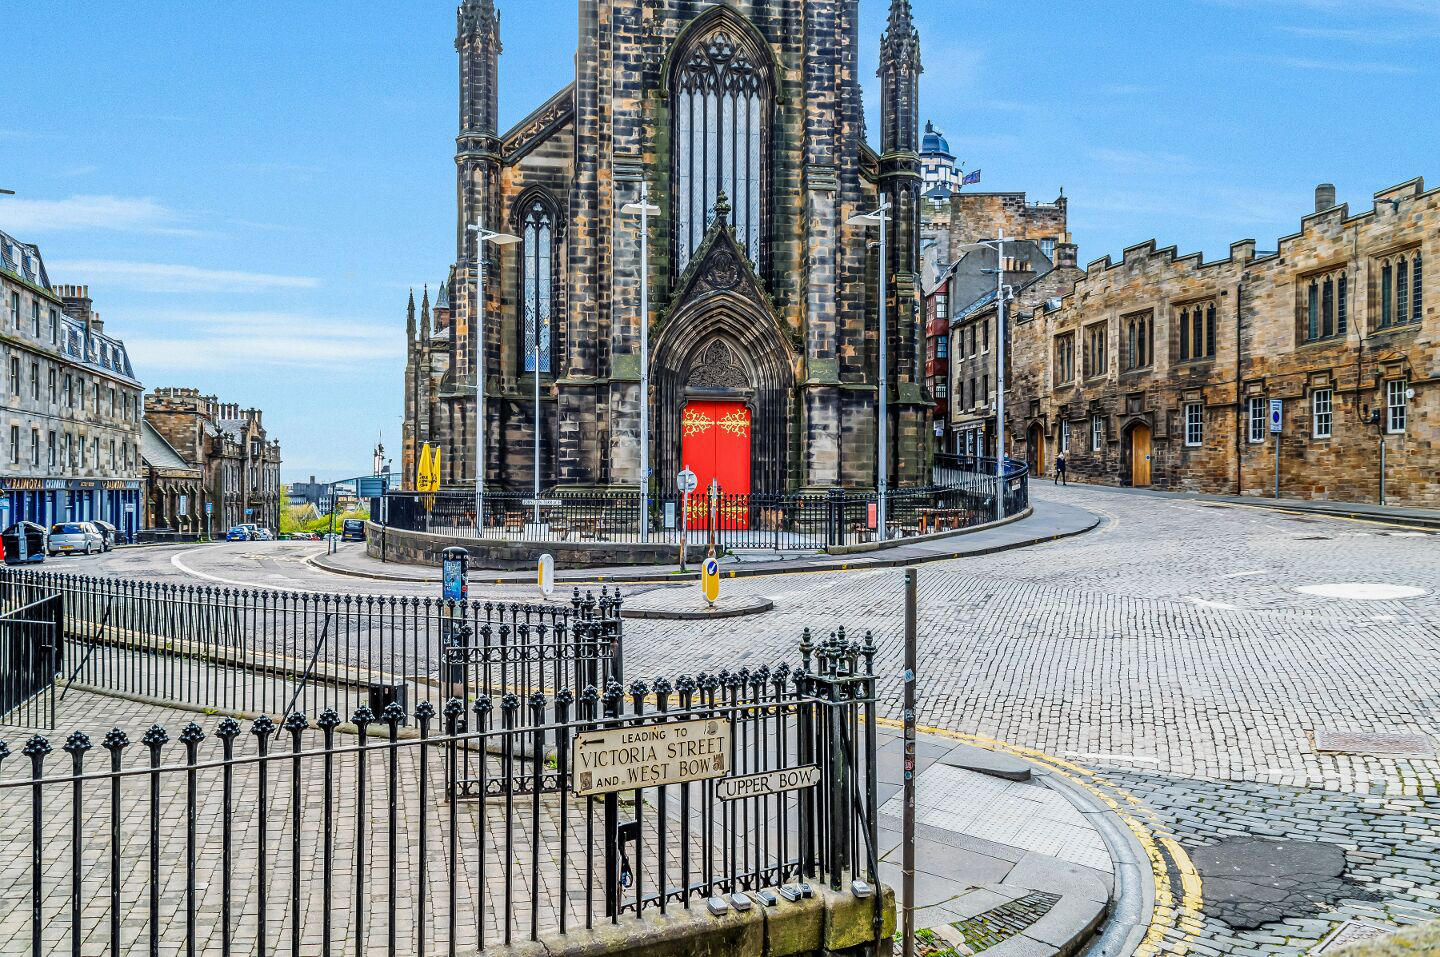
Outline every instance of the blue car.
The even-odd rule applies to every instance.
[[[250,537],[249,532],[243,526],[233,526],[228,530],[225,540],[228,542],[241,541],[249,541]]]

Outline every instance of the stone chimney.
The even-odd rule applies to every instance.
[[[1336,187],[1329,183],[1322,183],[1315,188],[1315,213],[1320,213],[1336,206]]]
[[[1054,267],[1059,268],[1078,268],[1078,247],[1075,243],[1062,242],[1055,245]]]
[[[81,285],[61,284],[53,287],[54,291],[64,302],[63,311],[68,315],[86,322],[90,323],[92,319],[92,302],[88,290],[88,286]]]

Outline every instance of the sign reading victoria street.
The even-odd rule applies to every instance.
[[[722,777],[727,772],[731,738],[731,721],[727,718],[707,718],[695,720],[576,733],[574,741],[573,794],[579,797]]]
[[[715,793],[722,800],[727,801],[753,797],[760,797],[813,787],[820,781],[820,769],[816,766],[810,765],[723,779],[716,784]]]

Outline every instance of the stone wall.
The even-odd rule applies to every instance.
[[[1274,494],[1276,449],[1267,429],[1251,442],[1248,400],[1285,402],[1280,475],[1281,495],[1350,501],[1376,501],[1379,490],[1378,447],[1382,434],[1364,415],[1385,405],[1388,381],[1413,389],[1404,433],[1386,435],[1387,499],[1393,504],[1440,505],[1435,444],[1440,437],[1440,393],[1434,387],[1437,372],[1436,317],[1440,294],[1436,267],[1421,274],[1422,321],[1380,328],[1379,263],[1401,250],[1434,263],[1440,255],[1440,191],[1425,192],[1419,179],[1377,194],[1374,207],[1352,217],[1345,205],[1323,209],[1304,219],[1299,233],[1281,239],[1276,252],[1256,255],[1254,241],[1236,242],[1225,260],[1210,262],[1147,242],[1127,249],[1119,264],[1106,258],[1093,263],[1060,307],[1014,329],[1007,426],[1012,447],[1029,453],[1027,436],[1042,436],[1050,463],[1064,427],[1070,430],[1068,464],[1075,478],[1107,484],[1132,485],[1132,442],[1143,428],[1151,431],[1151,483],[1154,487],[1249,495]],[[1307,290],[1311,282],[1346,275],[1346,330],[1310,340]],[[1181,314],[1212,304],[1216,312],[1213,354],[1183,355],[1180,343]],[[1129,369],[1127,322],[1142,313],[1153,317],[1153,348],[1146,363]],[[1105,330],[1106,363],[1095,375],[1085,374],[1085,333],[1094,327]],[[1328,390],[1333,402],[1331,436],[1315,429],[1316,391]],[[1057,382],[1057,346],[1066,334],[1073,338],[1073,378]],[[1185,408],[1195,402],[1203,409],[1204,432],[1197,444],[1186,443]],[[1101,448],[1092,452],[1090,427],[1097,416],[1103,429]]]
[[[625,918],[617,926],[598,921],[594,930],[575,929],[564,935],[548,935],[537,941],[485,948],[486,957],[600,957],[736,957],[743,954],[770,957],[862,957],[892,950],[896,923],[893,891],[882,886],[880,898],[859,898],[812,883],[816,896],[791,903],[782,898],[771,908],[757,902],[745,913],[733,909],[714,917],[704,907],[674,908],[666,915],[650,912],[640,920]],[[877,907],[879,912],[879,934],[874,930]]]

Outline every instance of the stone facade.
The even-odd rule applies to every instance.
[[[1030,293],[1046,292],[1040,300],[1069,291],[1064,278],[1075,265],[1075,247],[1069,243],[1067,202],[1063,194],[1053,203],[1029,203],[1024,193],[955,192],[944,186],[927,191],[922,210],[921,284],[926,318],[926,387],[934,399],[936,450],[965,454],[994,454],[994,397],[990,384],[999,380],[988,344],[981,353],[978,343],[994,329],[997,253],[991,248],[965,249],[966,244],[995,241],[1003,229],[1006,240],[1005,284],[1019,291],[1045,276],[1049,281]],[[944,145],[939,136],[921,156],[927,168],[944,162],[947,155],[934,153]],[[957,339],[954,327],[958,316],[971,323]]]
[[[259,409],[244,409],[192,388],[159,388],[145,398],[144,421],[190,466],[203,472],[203,501],[194,502],[194,521],[204,521],[203,534],[219,535],[235,524],[254,523],[273,532],[278,531],[281,488],[279,472],[281,457],[279,441],[269,439]],[[205,504],[211,507],[206,516]]]
[[[866,144],[857,37],[858,0],[748,0],[720,5],[692,0],[581,0],[576,80],[507,132],[497,130],[501,17],[490,0],[464,0],[458,12],[461,117],[457,156],[457,258],[435,298],[408,305],[403,476],[413,486],[417,450],[426,443],[440,447],[443,485],[474,483],[477,328],[483,315],[485,480],[496,487],[529,488],[534,462],[535,376],[540,376],[540,475],[546,488],[634,487],[640,480],[640,407],[649,403],[652,483],[667,492],[680,463],[682,410],[696,398],[742,402],[753,421],[751,489],[874,485],[878,359],[878,255],[866,247],[878,230],[847,221],[888,201],[891,482],[918,481],[928,470],[930,408],[917,374],[919,333],[915,304],[920,179],[918,113],[919,42],[907,0],[894,0],[881,48],[882,120],[878,152]],[[622,209],[642,197],[660,210],[649,218],[649,396],[641,396],[641,218]],[[704,154],[686,146],[711,129],[728,129],[732,144],[728,170],[690,172]],[[520,237],[514,245],[478,244],[475,226]],[[478,307],[479,252],[484,256],[484,310]],[[715,82],[728,92],[707,102],[704,90]],[[708,362],[714,356],[731,356],[723,371]]]
[[[1326,185],[1317,190],[1316,210],[1272,252],[1257,253],[1253,239],[1235,243],[1227,259],[1211,262],[1148,242],[1125,250],[1122,262],[1093,262],[1060,307],[1016,327],[1007,430],[1016,447],[1048,464],[1068,429],[1070,470],[1075,477],[1094,482],[1249,495],[1274,495],[1276,486],[1276,444],[1267,422],[1271,399],[1282,401],[1278,486],[1281,495],[1373,503],[1380,498],[1382,444],[1386,498],[1391,504],[1439,505],[1440,391],[1436,390],[1439,295],[1434,264],[1440,255],[1440,190],[1425,191],[1419,178],[1375,194],[1373,206],[1353,216]]]
[[[136,377],[123,342],[107,333],[85,286],[51,284],[39,249],[0,232],[0,377],[3,415],[0,419],[0,528],[21,519],[45,525],[69,520],[110,522],[128,539],[140,530],[140,403],[143,387]]]

